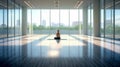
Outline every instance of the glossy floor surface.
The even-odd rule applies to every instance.
[[[26,35],[28,36],[16,37],[12,38],[8,38],[0,39],[0,67],[120,67],[120,41],[118,41],[107,39],[91,37],[87,36],[79,35],[61,35],[61,40],[55,40],[53,39],[55,35]]]

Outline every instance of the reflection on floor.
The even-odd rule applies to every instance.
[[[120,41],[116,41],[107,39],[91,37],[87,36],[79,35],[61,35],[61,39],[62,38],[60,41],[52,39],[54,38],[54,35],[28,35],[26,36],[12,38],[2,39],[0,41],[0,67],[120,67]]]

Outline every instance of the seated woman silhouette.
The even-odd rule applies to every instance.
[[[53,38],[55,39],[61,39],[60,36],[59,30],[57,30],[56,37]]]

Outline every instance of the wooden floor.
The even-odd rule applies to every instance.
[[[100,38],[87,36],[81,35],[61,35],[61,40],[56,40],[52,39],[56,36],[52,35],[26,35],[28,36],[16,37],[12,38],[8,38],[0,39],[0,67],[120,67],[120,41],[113,40]]]

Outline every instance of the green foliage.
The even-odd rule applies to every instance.
[[[58,29],[71,30],[77,30],[81,27],[80,26],[82,27],[82,25],[78,25],[70,27],[65,26],[61,25],[60,27],[53,27],[47,26],[47,27],[39,25],[38,27],[36,24],[31,25],[33,26],[29,25],[29,27],[32,27],[34,31],[35,30],[50,30],[48,29],[53,30]]]
[[[105,29],[105,33],[108,34],[113,34],[114,31],[112,30],[114,29],[112,25],[107,25]],[[119,36],[120,32],[120,26],[116,25],[115,26],[115,34],[118,34]],[[101,33],[104,33],[104,29],[101,29]]]
[[[107,25],[106,26],[105,30],[106,34],[111,34],[113,31],[113,26],[109,24]]]
[[[116,34],[120,35],[120,26],[116,25],[115,28],[115,34]]]

